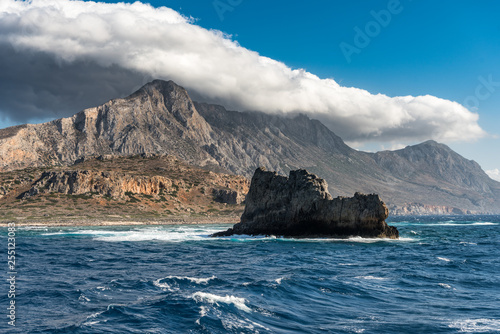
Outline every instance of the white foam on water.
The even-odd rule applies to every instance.
[[[207,302],[213,304],[219,305],[219,303],[232,304],[237,308],[245,312],[250,313],[251,309],[245,304],[247,302],[245,298],[236,297],[231,295],[221,296],[209,293],[199,291],[190,296],[197,302]]]
[[[486,226],[499,225],[500,223],[496,222],[466,221],[460,221],[448,220],[450,221],[427,222],[392,222],[390,223],[396,226],[402,225],[407,226]],[[415,231],[411,231],[411,233],[416,233]]]
[[[110,235],[96,235],[95,240],[112,242],[133,241],[155,241],[178,242],[204,240],[210,238],[210,234],[217,232],[219,230],[206,228],[202,229],[194,227],[178,227],[176,228],[145,228],[128,231],[115,232]]]
[[[78,299],[80,301],[90,302],[90,299],[88,298],[83,294],[81,294]]]
[[[489,319],[483,318],[481,319],[466,319],[454,321],[453,323],[449,324],[449,327],[459,329],[460,332],[469,333],[490,333],[494,332],[498,333],[500,330],[500,319]]]
[[[85,321],[81,324],[84,326],[90,326],[95,325],[101,322],[101,320],[93,320],[105,312],[103,311],[95,313],[94,313],[86,317]],[[106,318],[105,320],[102,320],[102,322],[107,322]]]
[[[58,232],[44,233],[41,235],[46,236],[69,235],[112,235],[117,233],[117,231],[96,230],[85,230],[69,231],[71,230],[65,231],[61,230]]]
[[[208,312],[208,308],[204,307],[206,306],[201,306],[200,309],[200,317],[202,317],[206,316]]]
[[[205,317],[208,313],[208,308],[204,306],[201,306],[200,309],[200,313],[199,311],[200,318],[198,318],[195,322],[196,324],[201,325],[201,318]]]
[[[84,323],[83,324],[83,325],[88,326],[96,325],[97,324],[101,322],[99,321],[88,321]]]
[[[304,238],[282,237],[278,237],[274,235],[266,236],[239,235],[238,235],[234,235],[227,237],[218,237],[217,239],[248,242],[249,241],[276,240],[286,242],[311,242],[315,243],[328,242],[354,242],[365,243],[388,242],[402,242],[415,241],[416,239],[408,237],[400,237],[399,239],[381,238],[367,238],[361,237],[337,238],[330,238],[326,237],[320,238]]]
[[[320,287],[320,290],[321,292],[326,294],[327,293],[331,293],[332,291],[330,289],[322,287]]]
[[[31,226],[19,226],[18,229],[21,230],[27,231],[36,230],[34,231],[41,230],[48,231],[48,228],[45,226],[40,226],[35,225]]]
[[[451,262],[451,260],[447,258],[441,257],[437,257],[437,259],[445,262]]]
[[[436,223],[419,223],[414,225],[425,226],[484,226],[499,225],[499,223],[487,222],[460,222],[462,223],[456,222],[440,222]]]
[[[107,311],[109,311],[115,308],[116,307],[125,307],[128,305],[124,304],[109,304],[107,307]]]
[[[165,283],[159,282],[163,279],[158,279],[154,281],[153,284],[158,287],[163,289],[167,289],[168,291],[172,292],[174,291],[168,283]]]
[[[61,230],[57,232],[47,233],[41,234],[45,236],[70,235],[92,236],[95,240],[111,242],[136,241],[156,241],[179,242],[194,240],[213,240],[210,235],[220,230],[220,227],[215,227],[195,226],[168,226],[142,227],[126,230],[87,229],[73,230]]]
[[[469,245],[477,245],[477,243],[471,242],[461,242],[458,244]]]
[[[405,242],[414,241],[417,239],[406,237],[400,237],[399,239],[354,237],[346,238],[287,238],[271,236],[232,235],[234,236],[212,238],[210,235],[225,228],[220,226],[199,226],[195,225],[185,226],[173,226],[138,227],[128,230],[87,229],[71,230],[60,230],[56,232],[43,233],[44,236],[73,235],[89,236],[98,241],[115,242],[126,242],[157,241],[174,242],[197,241],[209,241],[220,240],[244,242],[250,242],[267,240],[291,242],[352,242],[365,243],[388,242]]]
[[[172,286],[166,282],[162,282],[162,281],[175,279],[176,280],[187,280],[193,283],[200,284],[208,284],[209,281],[217,278],[214,274],[213,276],[206,278],[199,278],[184,276],[169,276],[155,280],[153,283],[156,286],[163,289],[166,289],[172,292],[174,290],[170,287]]]
[[[252,241],[273,240],[280,239],[284,239],[280,237],[279,238],[273,235],[269,236],[264,236],[256,235],[258,236],[246,235],[238,235],[237,234],[227,237],[218,237],[217,239],[225,240],[238,241],[248,242]]]
[[[400,237],[399,239],[381,238],[371,238],[355,237],[351,237],[347,239],[339,239],[341,240],[358,242],[363,243],[387,242],[406,242],[415,241],[418,240],[413,238],[407,237]]]
[[[208,278],[200,278],[182,277],[177,277],[175,278],[182,279],[186,279],[198,284],[206,284],[211,280],[218,278],[214,275]]]
[[[379,277],[368,275],[366,276],[356,276],[355,278],[359,279],[372,280],[387,280],[387,278]]]
[[[280,285],[282,281],[285,277],[281,277],[275,280],[275,282],[279,285]]]
[[[222,319],[223,327],[228,330],[239,329],[247,329],[256,333],[260,332],[254,328],[256,327],[261,328],[270,331],[270,329],[256,322],[250,320],[246,318],[244,319],[232,318]]]
[[[381,238],[367,238],[361,237],[355,236],[357,237],[341,238],[279,238],[283,241],[300,242],[310,242],[314,243],[323,242],[348,242],[367,243],[390,242],[401,242],[416,241],[416,239],[407,237],[400,237],[399,239]]]

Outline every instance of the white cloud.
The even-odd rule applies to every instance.
[[[0,45],[11,45],[16,56],[42,53],[53,58],[60,69],[77,64],[83,70],[86,63],[93,65],[79,75],[90,78],[103,68],[116,67],[152,78],[171,79],[207,100],[219,102],[231,107],[246,110],[258,110],[270,113],[305,113],[322,121],[341,137],[352,142],[407,142],[431,139],[447,142],[476,140],[486,135],[477,123],[478,116],[457,103],[432,96],[414,96],[391,97],[381,94],[374,95],[362,89],[340,86],[334,79],[322,79],[302,69],[292,69],[280,62],[262,56],[241,46],[222,32],[203,29],[173,10],[165,7],[157,8],[137,2],[133,4],[111,4],[63,0],[36,0],[28,1],[3,0],[0,4]]]
[[[500,171],[499,169],[496,169],[492,170],[487,170],[486,172],[491,179],[495,180],[500,182]]]

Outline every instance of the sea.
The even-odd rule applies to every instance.
[[[15,296],[9,296],[12,286],[7,265],[8,231],[6,227],[1,228],[3,290],[0,294],[0,333],[500,333],[500,216],[391,217],[387,223],[398,228],[402,237],[398,240],[353,238],[345,239],[300,239],[240,236],[211,238],[210,233],[227,229],[228,224],[65,227],[15,227]],[[8,306],[15,300],[15,327],[10,323]]]

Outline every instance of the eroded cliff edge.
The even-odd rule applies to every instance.
[[[326,181],[313,174],[301,169],[290,172],[289,177],[279,175],[275,172],[266,171],[262,166],[255,171],[246,200],[246,206],[240,222],[227,231],[216,233],[212,236],[229,236],[235,234],[260,235],[272,235],[296,237],[346,237],[355,236],[398,239],[399,235],[397,228],[386,225],[385,220],[388,216],[388,209],[377,194],[366,195],[357,193],[352,197],[338,197],[334,199],[329,193]]]

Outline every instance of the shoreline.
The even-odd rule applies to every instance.
[[[4,220],[0,221],[0,227],[7,227],[9,223],[14,223],[18,226],[56,227],[101,226],[135,226],[158,225],[199,225],[222,224],[235,224],[239,222],[240,217],[214,217],[212,218],[186,217],[159,219],[150,218],[150,220],[146,218],[140,219],[123,218],[114,220],[109,218],[98,219],[94,218],[84,219],[62,219],[50,221],[46,221],[38,219],[18,219]]]

